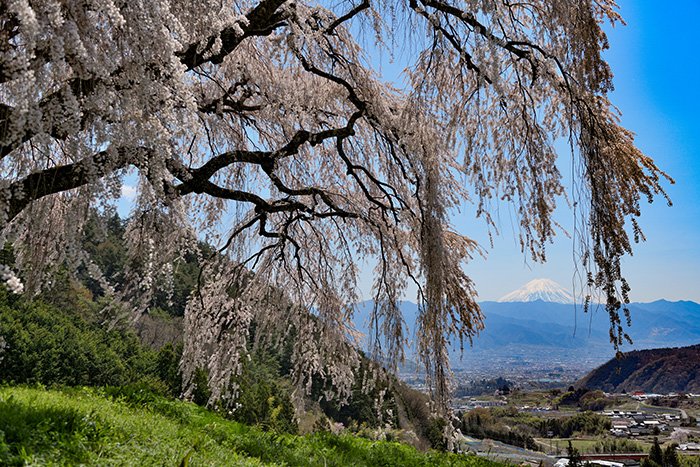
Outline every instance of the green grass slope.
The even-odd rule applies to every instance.
[[[338,436],[326,433],[300,436],[267,432],[225,419],[216,414],[193,404],[164,398],[140,391],[85,388],[54,390],[24,387],[1,387],[0,392],[0,465],[157,465],[180,466],[216,465],[363,466],[438,466],[442,465],[488,467],[499,465],[477,457],[435,452],[422,453],[407,445],[385,441],[373,441],[348,435]]]

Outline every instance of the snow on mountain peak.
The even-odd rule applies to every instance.
[[[574,298],[572,294],[557,283],[549,279],[543,278],[530,281],[522,287],[500,298],[497,302],[530,302],[540,300],[547,302],[551,302],[567,304],[574,304]]]

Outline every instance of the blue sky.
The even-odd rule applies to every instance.
[[[643,1],[620,0],[621,13],[627,24],[607,29],[611,48],[605,55],[613,70],[615,89],[611,99],[622,113],[622,124],[635,133],[637,145],[675,179],[676,184],[667,187],[674,204],[670,209],[662,199],[642,207],[641,224],[648,240],[636,246],[634,256],[625,261],[623,270],[632,288],[631,298],[635,301],[651,301],[659,299],[700,301],[700,131],[698,115],[700,111],[700,41],[696,32],[700,17],[700,0],[683,0],[662,3]],[[549,262],[544,265],[525,263],[513,238],[506,214],[502,227],[503,234],[485,260],[477,259],[467,266],[467,271],[476,282],[481,300],[494,300],[536,277],[548,277],[571,289],[575,269],[571,241],[563,237],[548,250]]]
[[[700,0],[679,0],[662,4],[648,1],[619,0],[620,11],[627,25],[606,26],[610,48],[605,54],[614,74],[615,91],[611,95],[612,102],[622,112],[622,125],[635,133],[637,146],[676,181],[675,185],[666,184],[666,189],[674,204],[671,208],[660,197],[651,205],[643,204],[640,224],[647,238],[646,242],[635,245],[634,255],[623,262],[623,273],[632,287],[631,297],[633,301],[652,301],[660,299],[700,301],[700,128],[698,116],[700,112],[700,40],[695,32],[700,21]],[[453,220],[457,229],[474,238],[487,248],[487,259],[477,258],[466,266],[466,270],[476,283],[480,300],[495,300],[535,278],[551,278],[570,290],[578,282],[575,278],[576,267],[571,240],[562,235],[547,249],[548,259],[546,264],[534,263],[521,255],[507,207],[502,205],[496,217],[501,236],[495,239],[493,248],[488,247],[488,238],[480,223],[465,215]],[[399,64],[390,62],[386,56],[374,57],[386,77],[398,81]],[[557,219],[570,233],[574,217],[563,207],[557,214]],[[562,172],[566,180],[569,164],[565,159],[562,164]],[[564,148],[563,157],[569,158],[568,148]],[[405,61],[407,57],[399,55],[397,62]]]
[[[698,116],[700,112],[700,40],[695,32],[700,21],[700,0],[679,0],[661,3],[648,1],[619,0],[621,13],[627,24],[607,29],[611,48],[605,55],[613,70],[615,89],[611,99],[622,113],[622,124],[637,135],[637,145],[676,180],[676,184],[666,188],[675,205],[669,208],[662,198],[642,208],[641,225],[648,240],[636,246],[634,256],[624,262],[624,272],[632,288],[633,301],[651,301],[659,299],[700,301],[700,128]],[[477,258],[466,266],[467,273],[475,280],[480,300],[495,300],[534,278],[548,277],[571,289],[574,282],[575,265],[572,242],[563,236],[548,249],[548,262],[544,265],[531,263],[520,253],[506,209],[502,209],[500,217],[501,236],[495,239],[494,248],[487,248],[488,259]],[[454,220],[457,226],[477,226],[463,229],[465,233],[488,245],[482,223],[467,219]],[[395,78],[400,66],[384,56],[373,57],[389,79]],[[127,185],[119,211],[124,215],[128,214],[128,200],[135,192]],[[571,231],[572,216],[563,210],[559,219],[567,229]],[[371,280],[370,269],[361,282],[367,290]],[[400,53],[395,62],[405,60]]]
[[[636,133],[639,147],[654,158],[677,182],[668,191],[675,206],[667,209],[662,201],[645,208],[642,220],[646,226],[648,241],[638,247],[635,257],[629,261],[630,276],[635,296],[643,300],[659,298],[700,300],[700,129],[698,117],[700,106],[700,61],[697,55],[700,40],[697,35],[697,27],[700,20],[700,2],[696,0],[681,0],[663,3],[625,0],[620,6],[629,26],[610,31],[611,50],[608,57],[615,74],[616,90],[612,97],[623,113],[623,124]]]

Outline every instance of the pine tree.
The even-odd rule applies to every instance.
[[[567,449],[567,456],[569,460],[568,467],[583,467],[582,456],[581,458],[580,452],[577,448],[573,447],[571,439],[570,441],[569,439]]]
[[[663,463],[664,467],[680,467],[680,460],[678,455],[676,449],[678,445],[674,443],[667,446],[664,450],[663,455]]]
[[[652,463],[651,465],[657,466],[661,467],[664,466],[663,452],[656,436],[655,438],[652,447],[650,448],[648,460]]]

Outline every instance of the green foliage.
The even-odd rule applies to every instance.
[[[157,352],[141,345],[135,334],[129,330],[117,329],[109,330],[98,324],[87,320],[77,311],[63,311],[41,302],[35,302],[9,297],[5,290],[0,290],[0,333],[6,345],[0,363],[0,381],[19,383],[39,383],[47,385],[123,385],[135,382],[146,376],[155,376]]]
[[[568,438],[575,434],[591,435],[595,436],[607,433],[610,427],[610,422],[608,418],[591,412],[578,413],[574,416],[561,418],[542,418],[531,414],[519,412],[514,406],[506,406],[487,409],[475,409],[463,414],[461,428],[462,432],[478,438],[490,438],[527,449],[538,450],[539,446],[535,441],[534,436]],[[607,449],[614,450],[615,446],[605,444],[596,448],[608,453]]]
[[[583,387],[576,389],[570,387],[568,391],[560,395],[553,403],[554,406],[558,406],[562,405],[567,406],[577,406],[586,411],[598,411],[604,409],[608,401],[603,391],[597,390],[588,390],[587,388]]]
[[[547,436],[549,435],[557,437],[568,438],[577,433],[588,435],[600,435],[605,433],[611,428],[611,423],[608,418],[589,411],[577,414],[571,417],[541,419],[537,427],[542,436]]]
[[[97,320],[98,305],[93,300],[93,293],[86,286],[72,278],[65,268],[61,268],[58,272],[57,270],[52,278],[50,287],[38,296],[38,301],[57,309],[67,312],[70,317],[75,316],[89,323],[91,323]]]
[[[654,442],[649,451],[649,457],[643,460],[642,467],[681,467],[681,462],[676,450],[677,444],[669,444],[664,450],[658,442],[658,438],[654,438]]]
[[[291,397],[291,388],[288,382],[279,376],[279,365],[273,357],[263,352],[256,352],[245,362],[241,375],[232,380],[238,388],[232,418],[243,423],[261,426],[265,429],[281,432],[296,433],[298,429]]]
[[[578,404],[581,409],[585,411],[598,411],[603,410],[608,402],[604,392],[599,390],[589,391],[583,394],[579,399]]]
[[[654,441],[649,453],[649,460],[659,465],[663,465],[663,452],[658,440],[655,436]]]
[[[687,418],[682,420],[681,422],[681,426],[684,427],[693,427],[697,426],[698,420],[695,418],[697,417],[689,416]]]
[[[426,431],[426,436],[432,448],[437,450],[444,451],[447,449],[447,441],[445,437],[445,429],[447,422],[444,418],[434,417],[429,422]]]
[[[346,426],[353,424],[362,425],[373,428],[383,428],[388,425],[393,427],[397,426],[396,385],[391,381],[390,376],[386,374],[367,358],[363,356],[359,367],[355,372],[351,395],[347,403],[340,404],[336,401],[321,398],[323,393],[321,384],[316,384],[312,397],[321,400],[321,408],[328,417],[342,423]]]
[[[133,331],[117,327],[110,329],[97,322],[93,303],[88,300],[83,301],[85,308],[81,310],[66,310],[38,301],[30,301],[10,296],[0,287],[0,335],[4,342],[4,349],[0,355],[0,381],[7,383],[76,386],[108,386],[111,391],[155,393],[172,397],[180,395],[181,379],[178,366],[182,350],[180,346],[167,345],[158,350],[142,345]],[[71,294],[54,296],[54,302],[59,303]]]
[[[537,425],[541,419],[520,413],[513,407],[500,407],[491,409],[476,409],[464,414],[462,418],[461,431],[466,434],[479,438],[488,438],[500,441],[508,444],[533,450],[537,450],[538,446],[534,439],[529,432],[534,432],[530,425]]]
[[[685,456],[678,456],[679,458],[679,465],[682,467],[700,467],[700,458],[697,456],[691,455],[687,455]]]
[[[143,266],[139,264],[127,264],[127,254],[124,242],[125,222],[116,213],[110,214],[101,214],[96,212],[86,226],[83,241],[83,246],[90,258],[100,269],[107,280],[119,287],[124,281],[124,274],[127,266],[137,271]],[[200,270],[196,255],[191,252],[186,252],[180,260],[175,262],[171,283],[172,287],[167,287],[162,278],[158,278],[155,289],[157,289],[149,308],[163,310],[170,316],[183,316],[187,300],[190,294],[197,286]],[[85,283],[95,297],[101,297],[104,293],[100,285],[82,269],[79,274],[80,281]],[[202,242],[198,246],[201,254],[210,255],[214,251]]]
[[[33,454],[40,451],[51,456],[59,456],[68,463],[75,464],[83,463],[89,460],[88,451],[99,451],[107,425],[101,417],[93,413],[84,413],[72,407],[52,406],[44,406],[35,399],[29,403],[25,400],[17,399],[12,395],[0,398],[0,465],[19,465],[32,464],[38,460]]]
[[[124,269],[126,258],[123,243],[124,236],[126,231],[126,223],[119,216],[116,212],[101,214],[95,211],[94,214],[85,226],[84,231],[83,245],[90,257],[100,268],[103,273],[110,279],[118,279],[118,275]]]
[[[680,467],[680,460],[678,455],[676,449],[678,445],[674,443],[667,446],[664,450],[663,455],[663,461],[664,467]]]
[[[15,259],[14,250],[10,242],[6,242],[0,250],[0,264],[3,264],[12,267],[15,265]]]
[[[614,453],[619,452],[623,453],[636,452],[642,452],[644,449],[640,444],[632,440],[626,439],[617,439],[614,438],[610,439],[603,439],[597,442],[593,447],[593,451],[597,453]]]
[[[187,254],[183,259],[176,262],[173,272],[172,283],[172,290],[170,296],[165,293],[166,287],[159,287],[154,299],[153,306],[161,308],[165,310],[172,316],[184,316],[184,311],[190,294],[197,286],[200,269],[195,256],[191,254]]]
[[[179,396],[182,386],[182,376],[179,369],[179,364],[182,353],[182,344],[175,345],[167,344],[158,351],[156,360],[155,373],[160,380],[166,385],[169,393],[175,397]]]
[[[200,368],[196,368],[193,377],[193,386],[192,401],[196,404],[202,406],[206,406],[211,395],[211,390],[208,385],[208,373],[206,369]]]
[[[314,423],[313,430],[311,430],[315,433],[323,433],[331,431],[330,420],[324,415],[320,415]],[[359,432],[358,435],[362,435]]]
[[[569,460],[568,467],[582,467],[583,464],[581,455],[578,449],[573,446],[571,441],[569,439],[567,449],[567,456]]]
[[[61,391],[17,387],[0,389],[0,440],[0,465],[48,464],[55,465],[256,465],[271,464],[295,466],[442,466],[495,467],[500,464],[480,458],[433,451],[424,453],[404,444],[326,433],[303,436],[266,432],[225,419],[214,413],[190,403],[164,399],[154,394],[137,404],[125,403],[128,396],[107,398],[103,391],[92,389],[65,389]]]

